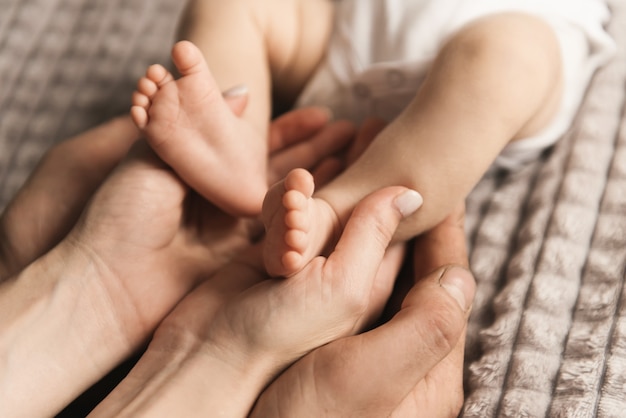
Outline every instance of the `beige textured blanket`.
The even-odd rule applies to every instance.
[[[624,113],[626,86],[626,1],[612,0],[613,17],[609,28],[619,45],[619,55],[596,75],[573,129],[544,160],[514,175],[485,178],[468,200],[468,239],[471,245],[471,264],[480,284],[468,332],[465,417],[626,417],[626,291],[624,287],[626,258],[626,117]],[[176,21],[184,2],[177,0],[0,0],[0,208],[4,207],[47,148],[58,141],[127,110],[134,83],[150,62],[166,62]]]
[[[626,417],[626,290],[624,286],[626,258],[626,117],[624,113],[626,86],[626,1],[615,0],[610,2],[613,15],[609,30],[619,44],[618,54],[612,62],[597,73],[571,132],[562,139],[545,161],[510,177],[485,179],[477,188],[468,201],[468,231],[471,244],[471,265],[480,283],[468,332],[465,417]]]

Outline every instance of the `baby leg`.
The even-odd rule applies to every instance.
[[[176,80],[162,65],[149,66],[145,76],[139,81],[137,89],[133,96],[132,118],[145,135],[148,142],[158,155],[165,161],[193,188],[222,209],[234,215],[257,215],[260,211],[263,197],[267,189],[266,171],[267,157],[267,143],[265,137],[256,131],[244,120],[235,116],[225,102],[200,51],[191,43],[183,41],[176,44],[172,51],[173,61],[182,76]]]
[[[401,223],[396,235],[396,239],[408,239],[436,225],[459,205],[492,164],[497,156],[510,141],[531,136],[547,126],[558,108],[562,91],[562,71],[559,45],[553,29],[542,18],[520,13],[503,13],[482,18],[463,27],[442,47],[422,85],[409,105],[372,143],[360,158],[334,181],[318,191],[314,196],[326,200],[335,210],[340,220],[344,221],[356,203],[374,190],[391,185],[402,185],[418,191],[424,197],[424,204],[417,213]]]
[[[314,257],[320,254],[320,245],[341,233],[334,211],[327,205],[325,201],[313,198],[314,184],[312,175],[304,169],[295,169],[288,174],[285,179],[272,187],[266,196],[263,206],[263,219],[267,232],[264,245],[264,258],[267,271],[273,276],[291,276],[299,271]]]
[[[464,200],[476,183],[485,173],[506,144],[517,138],[530,136],[548,124],[558,107],[561,95],[561,62],[558,42],[552,28],[540,18],[518,13],[507,13],[483,18],[464,27],[443,46],[423,84],[408,107],[376,137],[360,158],[333,181],[315,193],[314,202],[322,200],[332,208],[339,225],[344,224],[357,202],[373,191],[392,185],[400,185],[419,191],[425,202],[418,212],[402,222],[396,234],[396,240],[408,239],[436,225]],[[300,253],[316,255],[333,239],[328,235],[317,240],[310,234],[308,244],[312,249]]]

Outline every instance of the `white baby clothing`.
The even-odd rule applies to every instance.
[[[615,47],[613,41],[603,28],[611,15],[603,0],[341,0],[336,3],[334,28],[325,58],[299,98],[298,106],[321,105],[330,108],[336,118],[346,118],[359,123],[368,117],[375,116],[391,121],[405,108],[415,95],[437,53],[445,41],[463,26],[476,19],[493,13],[516,11],[525,12],[542,17],[552,26],[560,43],[563,66],[564,92],[558,113],[548,126],[536,135],[513,142],[506,147],[494,163],[497,168],[516,169],[529,161],[536,159],[543,150],[553,144],[567,131],[573,120],[594,72],[613,55]]]

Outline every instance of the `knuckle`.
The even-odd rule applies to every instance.
[[[451,305],[444,304],[434,308],[430,319],[426,322],[424,327],[417,332],[422,332],[422,339],[426,342],[430,352],[437,356],[450,352],[456,344],[460,335],[461,329],[459,325],[464,322],[458,320],[458,310],[452,309]]]
[[[455,343],[454,335],[450,332],[445,320],[439,319],[438,321],[434,321],[429,328],[429,339],[431,351],[436,354],[447,353],[451,351]]]

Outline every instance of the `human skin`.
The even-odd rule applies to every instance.
[[[413,253],[414,268],[412,277],[406,278],[409,292],[399,295],[402,302],[389,321],[368,332],[334,341],[310,353],[281,374],[263,393],[253,409],[252,417],[283,416],[372,417],[457,417],[464,400],[462,378],[466,319],[469,313],[475,287],[473,277],[466,268],[467,263],[462,218],[462,207],[443,222],[417,239]],[[460,291],[446,292],[447,280],[460,287]]]
[[[33,173],[8,205],[0,217],[0,282],[16,273],[56,245],[69,231],[75,223],[90,196],[127,152],[131,146],[139,137],[139,132],[129,117],[119,117],[86,132],[66,140],[49,150],[44,156]]]
[[[322,251],[337,236],[355,204],[372,191],[386,186],[399,184],[420,191],[425,201],[423,209],[400,225],[395,239],[404,240],[422,233],[440,222],[460,204],[507,144],[517,139],[531,136],[546,126],[556,112],[562,93],[562,73],[559,45],[552,28],[542,19],[528,14],[511,12],[494,14],[474,20],[451,35],[439,51],[423,83],[408,106],[372,143],[359,160],[332,182],[314,193],[322,210],[307,209],[309,225],[320,219],[310,230],[316,231],[304,245],[293,245],[284,238],[293,228],[281,220],[286,210],[271,208],[279,214],[264,213],[272,252],[267,257],[267,267],[272,275],[291,275]],[[235,0],[228,2],[218,0],[190,1],[181,24],[181,38],[191,40],[201,50],[218,85],[223,87],[243,82],[251,86],[251,102],[244,119],[254,126],[261,126],[267,119],[272,98],[277,97],[293,102],[322,59],[330,36],[334,12],[332,1],[272,0],[260,3],[252,0]],[[286,257],[297,262],[284,264],[284,254],[297,251],[302,257]],[[321,217],[321,210],[329,214]]]
[[[283,240],[283,255],[268,254],[266,266],[273,275],[288,275],[298,270],[301,265],[324,249],[341,228],[354,203],[372,190],[391,184],[401,184],[420,191],[426,201],[422,211],[402,222],[395,239],[403,240],[416,236],[437,224],[465,199],[505,146],[514,140],[531,136],[547,125],[557,108],[560,99],[562,78],[559,47],[552,29],[539,18],[517,13],[504,13],[478,19],[462,28],[448,40],[436,57],[422,85],[409,105],[372,142],[359,159],[333,181],[311,194],[305,187],[300,193],[310,201],[301,212],[312,232],[295,244],[288,241],[290,231],[301,229],[288,225],[286,214],[295,208],[287,206],[273,210],[271,205],[265,206],[263,215],[274,254]],[[294,251],[301,257],[284,257]]]
[[[466,325],[475,289],[474,279],[469,273],[464,222],[464,208],[462,204],[441,223],[415,239],[412,254],[412,273],[401,275],[384,315],[390,320],[372,331],[335,341],[310,353],[281,374],[263,393],[255,405],[251,417],[279,416],[378,417],[382,416],[403,417],[457,417],[464,400],[462,378]],[[461,289],[462,296],[456,291],[446,295],[443,277],[444,272],[455,272],[450,279]],[[371,120],[365,125],[373,136],[386,126],[383,121]],[[359,149],[365,149],[369,142],[363,141]]]
[[[2,274],[0,288],[0,365],[0,408],[5,416],[49,416],[55,413],[142,345],[160,321],[200,278],[210,274],[249,244],[259,230],[253,223],[229,217],[200,199],[141,143],[113,172],[115,161],[135,141],[136,132],[127,121],[117,121],[60,145],[63,153],[52,151],[2,215],[0,234],[4,238],[0,261]],[[303,153],[302,146],[316,146],[331,151],[335,143],[343,141],[328,123],[328,113],[319,109],[309,109],[281,119],[274,123],[270,136],[277,147],[271,158],[271,176],[282,176],[296,162],[314,167],[318,161]],[[69,189],[62,206],[50,204],[50,191]],[[99,148],[93,155],[98,163],[84,164],[82,157]],[[33,204],[47,202],[36,211],[28,210]],[[118,142],[108,141],[119,132],[123,134]],[[28,223],[47,226],[41,229],[26,227]],[[81,209],[88,199],[87,209]]]
[[[196,289],[179,304],[158,329],[146,352],[128,376],[93,413],[92,417],[191,416],[248,417],[250,407],[255,404],[251,416],[349,416],[448,417],[457,415],[463,403],[462,373],[465,326],[474,293],[473,276],[463,265],[467,263],[461,209],[416,242],[414,279],[400,309],[389,322],[358,336],[334,339],[347,331],[350,336],[379,313],[395,274],[385,275],[387,284],[383,293],[372,292],[373,273],[401,215],[391,213],[380,193],[355,209],[355,222],[348,224],[339,245],[342,253],[316,259],[315,265],[288,280],[268,279],[249,263],[260,262],[260,254],[247,253],[245,264],[232,264]],[[278,372],[311,348],[325,342],[329,343],[305,356],[276,377]]]
[[[21,295],[32,301],[51,300],[46,293],[45,283],[54,286],[56,297],[56,303],[44,307],[42,316],[37,314],[42,313],[41,306],[30,307],[22,318],[53,319],[57,326],[52,328],[45,323],[39,327],[31,327],[35,332],[28,332],[29,335],[41,335],[36,331],[42,331],[41,336],[53,338],[60,335],[70,337],[60,342],[74,347],[75,338],[81,337],[77,346],[87,350],[88,355],[76,355],[54,344],[50,344],[50,340],[33,344],[36,348],[30,350],[31,355],[26,361],[21,363],[22,366],[28,365],[15,372],[21,372],[20,376],[32,376],[28,370],[28,366],[40,370],[45,379],[36,382],[45,387],[44,393],[38,392],[31,381],[25,382],[19,379],[10,379],[12,391],[7,399],[18,401],[21,408],[27,407],[40,408],[36,411],[28,411],[36,415],[52,415],[61,405],[64,401],[84,388],[88,384],[86,381],[102,374],[111,358],[117,357],[119,353],[115,353],[115,345],[126,347],[130,341],[118,342],[119,330],[133,325],[121,320],[122,326],[113,318],[114,325],[110,323],[104,315],[93,317],[94,311],[108,312],[107,301],[116,300],[104,297],[107,293],[103,292],[101,288],[95,285],[95,289],[81,285],[81,297],[70,297],[70,294],[76,290],[76,284],[93,284],[92,280],[87,280],[89,276],[71,277],[72,270],[76,268],[88,272],[93,265],[81,263],[95,254],[91,250],[83,260],[79,256],[77,261],[71,255],[82,255],[81,251],[75,252],[71,251],[61,260],[53,255],[58,253],[63,244],[52,250],[52,256],[41,258],[26,269],[27,273],[21,275],[21,279],[16,282],[9,280],[10,283],[18,283],[17,287],[11,284],[13,290],[19,290],[10,294],[12,300],[17,301]],[[167,193],[183,186],[175,186],[176,182],[171,180],[175,178],[170,171],[148,155],[144,154],[138,161],[128,160],[122,165],[127,175],[113,174],[107,182],[109,186],[109,191],[116,191],[116,193],[105,193],[106,199],[113,199],[110,204],[113,207],[119,207],[119,199],[128,202],[125,197],[119,196],[120,186],[125,185],[120,189],[129,188],[133,190],[132,198],[141,200],[141,196],[137,196],[136,191],[144,187],[144,175],[149,174],[146,170],[156,170],[159,176],[164,175],[170,179],[161,185],[170,184],[173,188],[163,190],[159,187],[159,192]],[[35,176],[31,181],[31,187],[28,193],[21,195],[19,200],[26,208],[30,199],[36,199],[40,193],[45,193],[45,190],[39,190],[35,185],[42,184],[36,178],[55,179],[53,168],[58,167],[54,162],[55,158],[49,158],[48,163],[42,165]],[[276,155],[274,160],[277,164],[277,174],[289,169],[285,162],[291,160],[287,155],[292,154],[299,155],[304,149],[297,148]],[[35,235],[31,239],[37,244],[33,247],[39,249],[31,254],[25,251],[25,259],[36,257],[36,253],[45,249],[47,242],[51,242],[49,237]],[[296,125],[283,126],[282,131],[284,135],[271,135],[275,140],[274,144],[289,145],[288,137],[294,138],[293,132],[287,136],[288,128]],[[48,212],[38,212],[38,216],[44,216],[37,221],[54,222],[54,218],[58,213],[52,206]],[[85,313],[88,315],[55,315],[54,308],[66,308],[71,305],[75,308],[72,313]],[[9,248],[22,248],[19,244],[20,240],[29,241],[31,237],[20,235],[9,235],[13,240]],[[47,365],[57,365],[62,367],[64,375],[63,385],[59,385],[59,370],[53,367],[53,369],[39,368],[40,361]],[[55,273],[49,268],[60,265],[64,267],[61,276],[57,282],[53,276],[48,277],[48,272]],[[103,198],[99,191],[95,196],[92,205],[103,206],[102,202]],[[68,196],[68,203],[82,201],[85,196]],[[107,338],[108,334],[105,329],[108,324],[115,330],[113,338]],[[42,358],[41,345],[51,350],[47,355]],[[85,333],[67,333],[68,329],[76,329],[72,324]],[[28,396],[28,402],[19,402],[19,396],[15,398],[16,393],[21,396]],[[97,341],[92,340],[93,332],[102,330]],[[24,383],[28,389],[25,393],[20,393],[20,383]],[[66,184],[64,180],[58,185],[49,182],[44,184],[59,187]],[[458,363],[455,371],[459,377],[462,371]],[[10,411],[10,405],[3,404],[3,411]],[[80,327],[82,319],[90,325],[87,327]],[[10,321],[10,317],[3,316],[5,326]],[[55,355],[60,348],[66,355],[61,356]],[[82,176],[69,176],[72,178],[81,180],[87,178]],[[90,188],[85,186],[84,188],[76,188],[76,193],[80,195],[79,191]],[[136,216],[143,221],[152,217]],[[116,222],[103,222],[109,225],[120,225]],[[327,142],[329,138],[319,138],[322,143]],[[94,360],[103,359],[100,364],[94,364]],[[14,214],[13,220],[19,221],[20,217]],[[305,149],[311,147],[311,143],[305,143]],[[38,293],[32,289],[40,291],[41,298],[37,299]],[[117,183],[119,187],[113,187],[110,182]],[[15,210],[21,205],[10,205]],[[77,140],[74,144],[79,146],[82,142]],[[42,276],[54,280],[41,280]],[[70,153],[67,155],[82,155],[79,153]],[[464,323],[465,319],[461,318],[460,325]],[[363,297],[356,298],[362,303]],[[86,140],[94,140],[87,135]],[[361,149],[366,141],[361,141]],[[93,324],[98,324],[98,329],[94,328]],[[447,405],[443,404],[439,407],[447,408]],[[145,234],[136,234],[144,238]],[[129,135],[129,142],[134,141]],[[129,204],[129,209],[136,206]],[[438,243],[444,246],[449,245],[445,243]],[[44,275],[40,274],[42,266]],[[299,128],[301,129],[306,126],[306,123]],[[443,386],[448,387],[449,381]],[[4,294],[5,287],[0,293]],[[193,234],[186,237],[193,238]],[[204,241],[205,246],[210,244]],[[47,375],[49,370],[52,376]],[[29,284],[34,284],[30,289]],[[123,296],[119,301],[124,301]],[[392,339],[387,343],[393,343]],[[310,118],[305,119],[310,122]],[[55,329],[59,334],[55,334]],[[440,355],[445,355],[444,351]],[[91,195],[92,191],[87,192]],[[137,259],[133,260],[135,264]]]
[[[272,85],[291,84],[292,67],[306,69],[315,60],[310,49],[295,55],[282,53],[284,49],[303,46],[292,42],[295,22],[285,21],[290,29],[272,34],[270,43],[258,32],[270,22],[261,22],[257,18],[270,15],[270,8],[278,17],[286,13],[290,15],[296,12],[295,3],[281,2],[234,2],[192,2],[185,15],[190,24],[185,27],[204,39],[204,31],[206,27],[227,29],[226,25],[233,25],[223,37],[207,37],[199,52],[184,43],[176,44],[172,51],[173,61],[181,77],[176,79],[160,65],[151,66],[139,81],[133,100],[131,115],[153,149],[161,158],[176,169],[178,173],[189,185],[226,212],[235,216],[256,216],[260,213],[268,182],[266,172],[268,143],[267,128],[272,112],[268,92]],[[232,118],[219,93],[242,83],[247,86],[251,100],[241,118]],[[329,14],[332,10],[327,2],[317,2],[314,7],[306,7],[307,27],[311,33],[322,33],[326,30],[318,24],[331,21],[317,17],[320,13]],[[279,67],[289,68],[289,73],[283,73],[280,68],[270,68],[270,62],[262,58],[273,51],[281,52]],[[206,69],[206,63],[189,57],[194,54],[218,58],[208,63],[216,79]],[[269,82],[274,76],[281,79],[281,84]],[[208,180],[218,176],[223,177],[221,182]],[[199,15],[203,16],[202,23],[194,19]],[[274,49],[276,41],[282,45],[280,49]],[[221,176],[227,170],[230,176]],[[246,10],[249,5],[255,10]]]
[[[46,153],[33,173],[11,201],[0,217],[0,282],[16,273],[60,242],[75,224],[92,194],[128,152],[132,144],[141,136],[129,116],[122,116],[61,142]],[[300,165],[315,168],[316,177],[323,181],[333,176],[344,165],[330,154],[343,146],[350,137],[351,131],[344,126],[333,124],[322,130],[328,123],[329,114],[323,108],[312,108],[275,120],[270,129],[269,144],[271,152],[268,179],[273,182],[282,178],[293,166],[294,160]],[[240,114],[247,104],[247,97],[234,96],[228,98],[228,103],[236,114]]]
[[[94,412],[93,416],[137,417],[142,416],[246,416],[263,388],[286,367],[313,349],[342,336],[353,334],[380,313],[391,290],[399,263],[400,248],[394,248],[390,263],[382,267],[386,274],[380,274],[380,267],[390,239],[403,214],[411,213],[419,207],[421,200],[415,193],[401,187],[393,187],[376,192],[359,205],[333,253],[327,258],[319,257],[292,280],[273,279],[264,274],[260,248],[256,247],[243,254],[189,294],[162,323],[143,357],[118,388]]]
[[[288,280],[269,279],[263,274],[259,248],[255,248],[198,287],[180,303],[158,328],[146,352],[128,376],[94,412],[93,416],[244,416],[269,381],[273,382],[256,403],[252,416],[360,416],[366,411],[372,416],[414,416],[417,411],[424,411],[424,416],[450,416],[458,411],[463,400],[462,377],[464,330],[474,291],[473,277],[463,266],[467,265],[462,209],[420,239],[416,245],[414,281],[398,314],[390,321],[370,332],[334,341],[302,358],[276,378],[276,373],[316,346],[337,338],[347,330],[351,336],[380,315],[397,273],[399,248],[394,246],[372,282],[373,274],[400,218],[378,194],[356,212],[334,254],[327,259],[320,257],[306,269]],[[368,133],[360,140],[361,148],[383,125],[373,120],[363,128]]]

